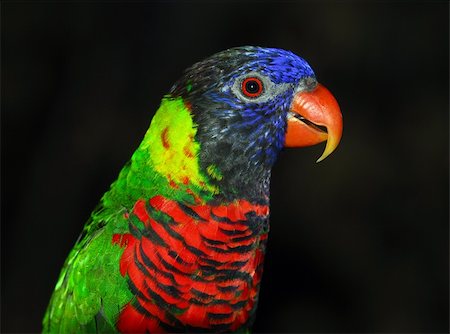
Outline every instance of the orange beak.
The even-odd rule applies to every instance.
[[[325,149],[323,153],[317,162],[322,161],[335,150],[338,145],[342,135],[343,126],[342,117],[337,101],[329,91],[319,83],[313,91],[298,92],[294,97],[288,115],[287,130],[285,140],[285,147],[301,147],[314,145],[322,142],[327,141]]]

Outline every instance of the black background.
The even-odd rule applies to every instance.
[[[308,60],[320,80],[338,98],[344,117],[344,136],[337,151],[320,164],[314,163],[324,146],[282,151],[272,175],[271,231],[255,332],[448,332],[448,35],[448,2],[263,2],[166,2],[2,2],[2,240],[2,332],[37,332],[60,269],[92,209],[139,143],[161,98],[186,67],[220,50],[239,45],[259,45],[288,49]]]

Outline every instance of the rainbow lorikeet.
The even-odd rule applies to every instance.
[[[328,90],[317,83],[314,72],[305,60],[285,50],[247,46],[228,49],[191,66],[163,99],[142,142],[92,214],[62,270],[43,322],[43,332],[73,333],[90,332],[115,332],[134,333],[151,332],[247,331],[255,316],[269,226],[269,186],[271,169],[282,147],[301,147],[328,141],[320,161],[330,154],[338,145],[342,131],[342,118],[337,102]]]

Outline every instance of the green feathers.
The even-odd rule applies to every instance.
[[[210,185],[208,175],[201,172],[198,161],[199,144],[194,140],[196,132],[196,126],[193,122],[189,110],[181,98],[173,99],[169,97],[165,97],[140,145],[131,158],[131,164],[124,168],[118,179],[113,185],[111,191],[104,196],[103,203],[107,207],[120,203],[129,209],[138,198],[149,198],[155,195],[157,190],[159,195],[171,197],[176,200],[181,200],[189,202],[193,201],[192,196],[186,193],[187,186],[189,182],[189,188],[194,194],[207,200],[219,190]]]
[[[139,198],[150,198],[157,194],[188,203],[194,203],[196,198],[200,197],[207,200],[218,190],[208,183],[209,177],[220,178],[219,172],[213,166],[205,175],[200,171],[198,160],[199,145],[194,139],[197,130],[188,109],[181,98],[174,99],[165,97],[153,119],[151,125],[138,149],[134,153],[130,162],[121,171],[118,178],[112,185],[110,190],[103,196],[99,209],[94,211],[78,242],[69,255],[62,271],[43,322],[45,332],[63,333],[86,332],[94,332],[100,330],[99,326],[109,331],[113,330],[117,316],[123,306],[133,298],[128,288],[125,278],[121,276],[118,263],[124,249],[112,243],[113,234],[128,232],[128,222],[126,216]],[[190,191],[186,191],[188,183]]]
[[[61,273],[44,320],[44,332],[58,333],[93,332],[97,331],[95,318],[100,319],[107,328],[114,328],[115,317],[123,305],[133,297],[127,288],[126,282],[118,270],[118,265],[122,250],[117,246],[110,243],[116,226],[124,225],[123,221],[118,224],[113,220],[124,220],[119,213],[117,216],[106,215],[105,211],[93,213],[93,218],[100,222],[102,227],[92,221],[87,227],[90,231],[84,231],[85,238],[79,242],[71,252]],[[98,229],[93,231],[95,224]]]

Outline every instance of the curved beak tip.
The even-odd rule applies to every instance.
[[[326,158],[332,153],[334,152],[338,145],[340,140],[336,141],[336,138],[332,137],[331,138],[329,137],[324,151],[320,157],[316,160],[316,163],[318,163],[322,161]]]

